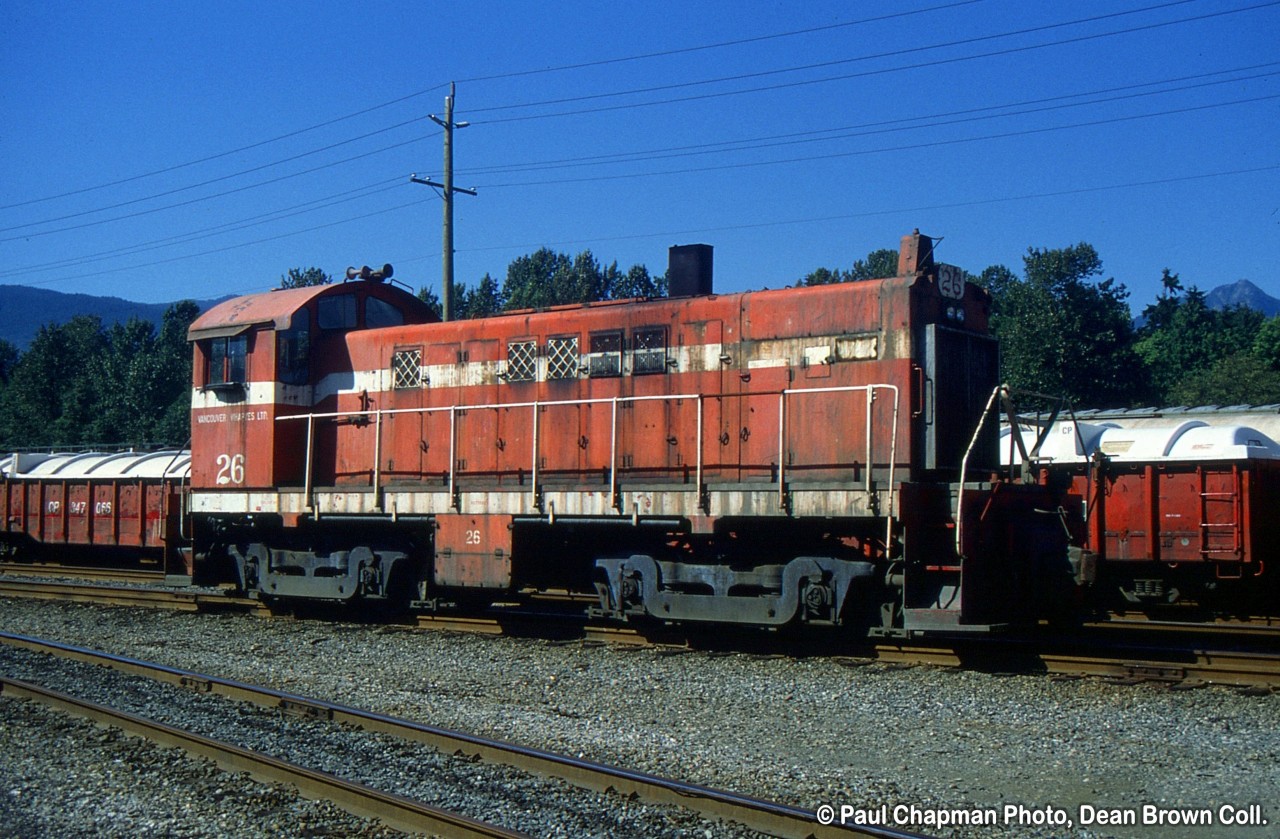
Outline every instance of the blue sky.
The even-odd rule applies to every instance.
[[[1154,299],[1163,267],[1204,289],[1245,278],[1280,297],[1271,266],[1280,251],[1280,55],[1280,4],[1271,0],[1219,0],[1029,3],[1022,0],[867,2],[673,2],[441,3],[81,2],[2,0],[0,9],[0,281],[154,302],[270,289],[290,267],[316,266],[338,275],[349,265],[393,263],[403,282],[439,288],[441,199],[408,175],[441,176],[441,135],[429,114],[441,114],[449,81],[457,82],[455,153],[456,183],[479,191],[456,199],[456,279],[471,284],[542,246],[662,272],[669,244],[707,242],[715,245],[716,287],[723,291],[787,285],[817,267],[843,267],[917,228],[942,240],[938,258],[976,272],[998,262],[1019,271],[1026,248],[1094,244],[1109,275],[1128,286],[1135,313]]]

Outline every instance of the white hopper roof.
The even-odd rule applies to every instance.
[[[1083,462],[1088,460],[1097,447],[1098,440],[1105,431],[1119,428],[1113,423],[1089,423],[1065,421],[1054,424],[1041,447],[1039,454],[1040,462],[1045,464]],[[1006,466],[1017,461],[1017,450],[1011,439],[1011,430],[1005,425],[1001,430],[1001,463]],[[1021,425],[1023,442],[1029,453],[1036,439],[1037,428]]]
[[[1211,426],[1201,420],[1188,420],[1176,425],[1160,427],[1121,427],[1113,423],[1055,423],[1041,449],[1041,463],[1083,463],[1099,450],[1116,462],[1136,462],[1218,460],[1280,459],[1280,445],[1257,429],[1246,426]],[[1011,448],[1010,430],[1006,427],[1001,430],[1001,462],[1006,466],[1017,460]],[[1033,444],[1035,429],[1023,426],[1022,431],[1028,449]]]
[[[59,480],[152,479],[168,478],[182,480],[190,477],[190,452],[182,449],[143,453],[133,452],[104,453],[100,452],[74,453],[22,453],[9,456],[0,461],[0,470],[8,478]]]
[[[1256,429],[1244,426],[1210,426],[1204,425],[1189,429],[1175,439],[1168,450],[1168,458],[1176,460],[1220,459],[1224,460],[1247,459],[1280,459],[1280,445]]]

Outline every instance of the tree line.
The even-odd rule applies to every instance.
[[[75,316],[65,323],[42,326],[25,352],[19,352],[12,344],[0,340],[0,439],[7,449],[42,447],[65,449],[107,447],[155,448],[184,446],[188,440],[192,374],[192,353],[186,339],[187,329],[200,312],[193,300],[170,305],[158,329],[151,322],[133,317],[127,323],[105,326],[97,316]]]
[[[968,277],[992,293],[992,330],[1001,343],[1001,379],[1018,388],[1067,398],[1076,407],[1105,408],[1150,405],[1263,404],[1280,402],[1280,321],[1243,306],[1214,311],[1196,286],[1186,288],[1177,274],[1164,270],[1160,294],[1135,323],[1130,313],[1126,286],[1103,276],[1102,260],[1092,246],[1082,243],[1062,249],[1028,249],[1020,273],[998,264]],[[106,327],[98,317],[78,316],[63,324],[43,326],[25,353],[0,340],[0,448],[130,447],[183,446],[188,442],[192,355],[185,333],[200,311],[193,301],[171,305],[158,328],[142,319]],[[622,271],[615,262],[603,265],[589,250],[573,256],[544,248],[512,261],[501,284],[487,273],[473,286],[455,284],[453,310],[461,318],[484,317],[515,309],[665,295],[668,277],[652,274],[641,264]],[[793,283],[798,286],[860,281],[897,274],[897,251],[877,249],[847,268],[818,268]],[[281,288],[326,284],[332,279],[318,268],[293,268],[279,279]],[[418,295],[439,313],[440,297],[428,287]]]
[[[1280,317],[1266,318],[1261,312],[1243,306],[1217,310],[1208,307],[1205,293],[1194,286],[1185,289],[1178,275],[1165,268],[1161,279],[1162,289],[1155,302],[1145,307],[1136,323],[1130,312],[1127,288],[1113,278],[1103,278],[1103,262],[1092,245],[1083,243],[1059,249],[1028,248],[1020,274],[1000,264],[966,277],[992,294],[991,332],[1000,340],[1002,381],[1018,389],[1064,398],[1078,408],[1117,408],[1146,406],[1264,404],[1280,402]],[[811,285],[893,276],[897,269],[897,251],[883,249],[872,252],[846,269],[818,268],[794,284]]]
[[[1260,311],[1240,306],[1216,310],[1207,306],[1205,293],[1196,287],[1184,288],[1179,276],[1165,268],[1158,300],[1144,308],[1137,322],[1131,317],[1126,286],[1103,276],[1102,260],[1092,246],[1082,243],[1062,249],[1028,249],[1020,277],[1004,266],[989,267],[975,280],[990,289],[993,299],[992,330],[1001,343],[1002,375],[1010,385],[1066,398],[1078,407],[1109,408],[1150,406],[1264,404],[1280,402],[1280,317],[1267,318]]]
[[[664,296],[667,288],[667,275],[652,276],[643,264],[635,264],[624,273],[615,262],[603,266],[588,249],[573,257],[543,247],[532,254],[520,257],[509,264],[505,280],[500,284],[487,272],[473,289],[462,283],[454,284],[451,310],[456,318],[467,319],[491,316],[505,311],[612,300]],[[428,286],[418,294],[439,317],[442,309],[439,295]]]

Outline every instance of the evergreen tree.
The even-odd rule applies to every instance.
[[[991,266],[980,276],[993,294],[992,330],[1001,341],[1002,377],[1013,386],[1057,397],[1064,396],[1077,405],[1093,407],[1125,406],[1145,389],[1144,371],[1134,350],[1134,329],[1126,302],[1127,290],[1113,279],[1097,280],[1102,271],[1102,262],[1092,245],[1082,243],[1062,249],[1029,249],[1024,259],[1024,278],[1018,279],[1004,266]]]

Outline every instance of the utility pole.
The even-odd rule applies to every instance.
[[[452,302],[454,278],[453,255],[453,193],[459,192],[475,196],[477,191],[453,186],[453,162],[452,137],[454,129],[467,127],[469,122],[454,123],[453,116],[456,87],[451,81],[449,94],[445,100],[445,115],[443,119],[431,113],[430,118],[444,129],[444,168],[443,183],[437,183],[430,180],[418,178],[416,174],[411,175],[411,182],[427,185],[441,190],[443,199],[442,270],[442,314],[444,322],[452,320]]]

